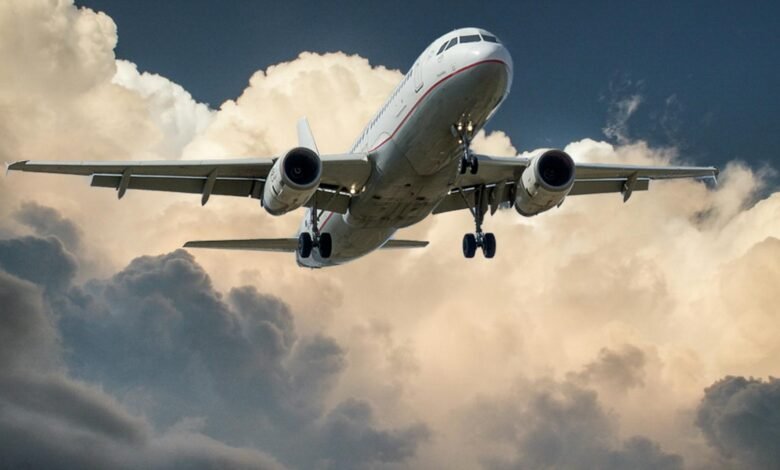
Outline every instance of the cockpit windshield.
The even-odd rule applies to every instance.
[[[463,35],[465,36],[455,37],[445,41],[440,47],[436,55],[438,55],[458,44],[471,43],[483,41],[488,42],[495,43],[499,43],[498,39],[494,36],[485,34],[484,34]]]
[[[460,36],[459,41],[460,43],[464,43],[479,42],[481,39],[479,35],[475,34],[476,35],[472,35]]]

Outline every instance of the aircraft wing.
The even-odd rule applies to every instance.
[[[36,161],[19,161],[8,166],[9,171],[19,171],[91,176],[91,186],[115,188],[120,199],[128,189],[202,194],[202,204],[206,203],[212,194],[245,197],[261,199],[266,178],[276,159],[266,158],[250,158],[246,159],[189,161],[185,160],[158,161],[88,162]],[[350,188],[362,186],[367,180],[372,169],[366,154],[343,154],[322,157],[322,176],[320,188],[306,206],[316,204],[319,209],[341,213],[345,213],[350,201]]]
[[[588,163],[576,163],[575,182],[568,196],[592,194],[621,193],[626,201],[633,191],[648,190],[650,180],[690,178],[715,179],[720,171],[714,167],[652,166]],[[434,210],[435,214],[474,207],[477,190],[484,188],[487,192],[486,200],[492,215],[500,204],[513,204],[515,195],[515,186],[523,172],[530,165],[530,159],[513,157],[495,157],[478,155],[479,165],[478,175],[460,175],[451,191]]]

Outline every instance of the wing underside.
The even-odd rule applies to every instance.
[[[465,174],[455,183],[455,187],[450,192],[434,210],[434,214],[473,208],[479,198],[493,214],[500,205],[510,205],[514,203],[517,183],[522,173],[530,165],[530,158],[492,157],[479,155],[479,172],[475,175]],[[648,191],[651,180],[677,179],[681,178],[716,179],[718,172],[717,168],[712,167],[650,166],[584,163],[577,163],[574,184],[568,196],[611,193],[621,193],[626,201],[633,191]],[[486,198],[477,197],[482,193]]]
[[[266,179],[276,159],[236,159],[231,160],[179,161],[76,162],[36,161],[21,161],[8,166],[9,170],[44,173],[91,176],[91,186],[116,189],[119,198],[124,196],[127,190],[142,190],[200,194],[202,204],[206,203],[212,194],[261,199]],[[345,154],[322,157],[322,180],[318,191],[305,205],[310,207],[316,204],[318,209],[341,213],[346,212],[351,196],[349,189],[364,184],[370,174],[371,166],[365,154]]]

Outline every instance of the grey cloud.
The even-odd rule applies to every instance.
[[[635,346],[627,344],[616,350],[602,347],[596,360],[584,366],[580,372],[570,374],[570,378],[581,383],[595,385],[607,385],[619,390],[624,390],[644,385],[644,367],[647,360],[643,351]]]
[[[341,403],[326,416],[321,435],[321,450],[323,454],[328,455],[328,459],[320,459],[319,464],[327,468],[341,469],[366,468],[377,462],[399,462],[413,456],[419,444],[430,437],[430,430],[424,424],[417,424],[401,430],[381,430],[375,425],[372,406],[366,400],[348,399]]]
[[[698,408],[696,423],[704,434],[708,442],[718,450],[721,456],[746,468],[764,469],[777,468],[780,457],[780,379],[770,378],[766,381],[750,378],[728,376],[707,388],[703,399]]]
[[[56,328],[52,325],[44,311],[45,307],[39,288],[0,270],[0,375],[4,376],[14,370],[27,367],[36,367],[40,369],[50,369],[55,367],[59,344]]]
[[[0,268],[20,278],[39,284],[49,290],[60,290],[66,288],[76,274],[77,264],[75,258],[66,251],[60,241],[56,237],[42,238],[28,236],[28,237],[0,240]]]
[[[215,289],[208,275],[189,253],[181,250],[164,255],[139,257],[109,279],[92,281],[82,289],[72,287],[68,294],[71,301],[62,312],[60,324],[63,340],[68,346],[68,362],[74,374],[89,382],[98,382],[133,409],[145,414],[156,428],[167,428],[189,417],[202,417],[202,432],[223,442],[262,447],[284,461],[304,469],[315,463],[336,468],[369,466],[379,462],[402,462],[410,458],[429,433],[423,424],[387,429],[374,419],[372,406],[366,401],[346,401],[328,412],[324,400],[347,364],[344,349],[333,339],[323,335],[298,336],[289,307],[275,297],[262,294],[253,287],[234,288],[224,297]]]
[[[252,468],[265,469],[282,468],[274,459],[256,450],[231,447],[195,432],[181,432],[174,430],[161,436],[154,436],[153,426],[142,417],[132,415],[113,397],[94,385],[73,379],[65,368],[60,340],[46,295],[39,287],[0,270],[0,395],[0,468]]]
[[[28,375],[16,374],[0,382],[0,395],[7,404],[61,423],[66,426],[81,430],[87,430],[112,440],[123,441],[131,445],[142,443],[146,438],[150,430],[142,419],[129,415],[113,398],[86,384],[75,381],[59,373],[46,374],[32,373]]]
[[[482,461],[486,467],[498,469],[511,468],[604,469],[681,469],[684,463],[680,456],[664,452],[658,444],[642,436],[635,436],[621,442],[618,436],[615,418],[599,404],[596,392],[579,386],[571,382],[540,381],[523,383],[514,396],[502,399],[485,399],[470,409],[468,425],[473,426],[475,437],[506,443],[512,450],[511,455],[483,454]]]
[[[15,219],[33,229],[36,235],[42,237],[53,236],[59,239],[69,251],[73,252],[79,249],[81,241],[81,232],[75,224],[70,220],[64,217],[56,210],[52,208],[40,205],[35,202],[25,202],[14,215]]]

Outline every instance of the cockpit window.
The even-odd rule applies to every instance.
[[[464,36],[460,36],[460,43],[469,43],[482,41],[479,35],[468,35]]]
[[[437,55],[442,53],[445,49],[448,44],[448,41],[445,41],[441,46],[437,53]]]
[[[455,37],[449,42],[445,50],[447,50],[453,47],[454,46],[458,43],[458,39],[459,38]]]
[[[482,38],[483,40],[488,42],[497,43],[499,42],[497,38],[494,36],[483,34],[482,33]]]

